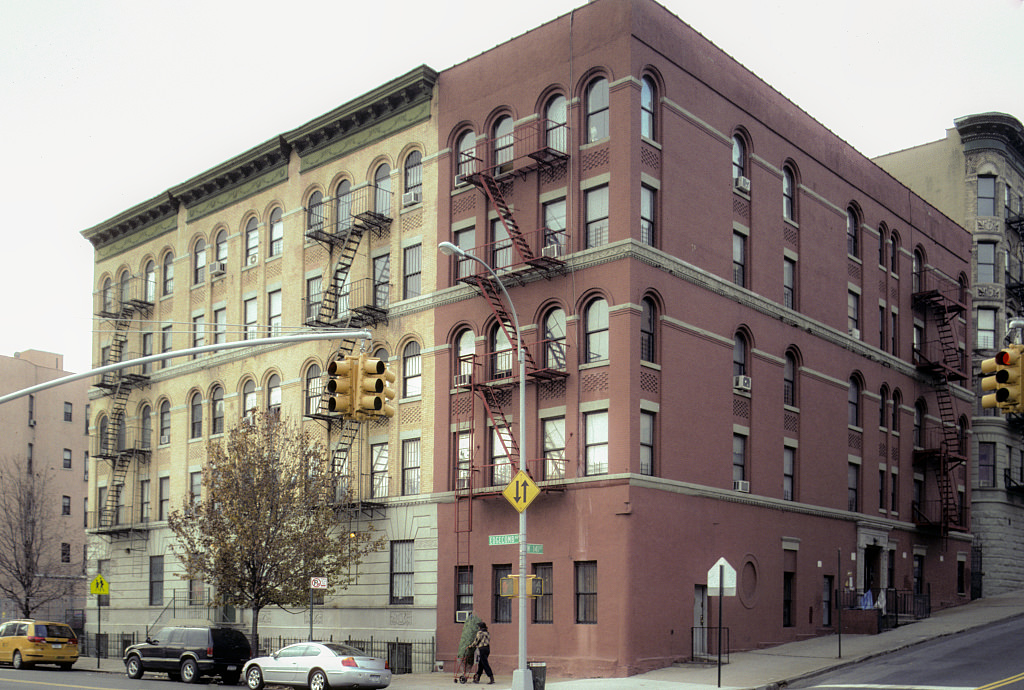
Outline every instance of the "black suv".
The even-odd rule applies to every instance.
[[[234,685],[238,682],[243,665],[250,657],[250,645],[245,635],[237,630],[225,627],[163,627],[144,642],[129,646],[125,651],[123,657],[128,677],[138,679],[146,672],[165,672],[172,680],[181,680],[187,683],[195,683],[202,676],[219,676],[224,684]]]

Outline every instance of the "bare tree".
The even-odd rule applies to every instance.
[[[83,581],[81,574],[81,562],[72,563],[70,550],[67,554],[62,553],[63,526],[57,504],[50,492],[50,475],[46,470],[32,471],[24,461],[5,459],[0,465],[0,594],[14,604],[23,617],[30,618],[35,611],[54,602],[72,598]]]
[[[327,576],[330,587],[325,593],[332,594],[348,587],[364,555],[383,548],[384,537],[374,537],[372,524],[359,531],[339,523],[335,498],[335,482],[325,448],[304,431],[273,413],[260,413],[230,430],[224,442],[210,443],[207,464],[204,469],[202,499],[187,498],[184,505],[170,514],[169,525],[179,541],[174,551],[185,568],[185,578],[204,580],[215,587],[214,604],[249,608],[252,612],[251,646],[254,657],[258,652],[258,619],[262,608],[300,606],[309,599],[310,576]]]

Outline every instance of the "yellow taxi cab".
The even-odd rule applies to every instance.
[[[77,634],[65,623],[31,620],[13,620],[0,625],[0,663],[10,663],[17,669],[28,668],[36,664],[55,664],[68,671],[79,657]]]

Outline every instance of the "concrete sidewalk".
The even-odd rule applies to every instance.
[[[936,612],[932,617],[877,635],[842,635],[842,659],[838,658],[838,636],[819,637],[762,650],[731,653],[730,663],[723,665],[721,672],[722,689],[745,690],[777,686],[924,642],[1024,615],[1024,591],[974,601],[963,606]],[[665,690],[669,688],[717,688],[718,670],[716,665],[681,664],[626,678],[584,679],[547,678],[546,687],[556,690]],[[423,690],[453,689],[454,674],[450,672],[395,675],[390,687]],[[120,659],[105,659],[100,662],[100,671],[125,673]],[[496,675],[495,690],[507,690],[511,685],[511,671]],[[96,670],[96,658],[83,657],[75,665],[75,670]],[[471,677],[466,687],[473,686]]]

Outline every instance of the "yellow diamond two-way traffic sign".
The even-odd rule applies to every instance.
[[[506,498],[518,512],[522,513],[541,491],[536,484],[524,471],[520,470],[506,488],[502,492]]]

